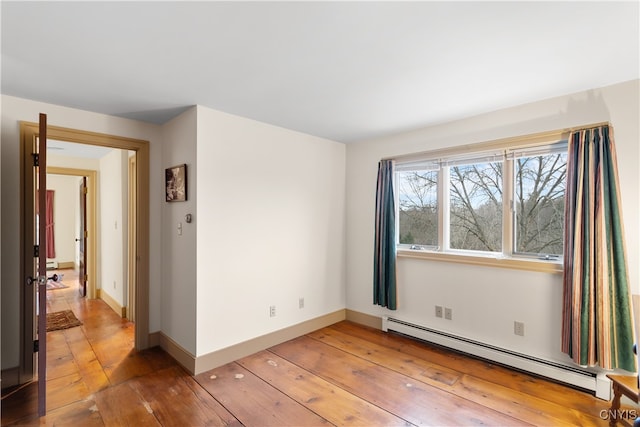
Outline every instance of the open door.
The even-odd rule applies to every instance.
[[[83,176],[80,182],[79,195],[80,199],[79,228],[80,237],[75,240],[79,243],[79,279],[80,287],[79,291],[82,297],[86,297],[87,293],[87,279],[88,277],[86,269],[87,265],[87,251],[86,253],[87,244],[87,178]]]
[[[150,239],[149,233],[150,201],[150,145],[147,141],[56,126],[46,126],[46,132],[49,139],[135,151],[136,167],[135,195],[136,199],[135,222],[135,268],[133,272],[135,299],[135,349],[140,350],[150,347],[149,322],[149,283],[150,271],[149,267]],[[39,135],[39,124],[30,122],[20,122],[21,148],[21,212],[20,216],[21,244],[20,268],[24,278],[34,276],[33,242],[35,242],[34,225],[34,180],[32,155],[34,151],[33,145]],[[24,384],[34,379],[36,359],[33,350],[35,330],[36,294],[34,286],[29,287],[22,285],[20,295],[21,313],[20,326],[20,363],[17,384]],[[96,253],[95,232],[88,215],[87,260],[86,267],[88,276],[87,289],[87,297],[91,298],[92,281],[96,283],[95,277]],[[96,196],[95,185],[96,180],[89,175],[87,182],[89,189],[87,196],[89,210],[92,198]]]
[[[38,245],[37,257],[38,287],[38,326],[37,330],[38,336],[37,344],[38,358],[38,415],[42,418],[46,413],[46,331],[47,326],[46,317],[46,298],[47,272],[46,268],[47,258],[47,219],[48,209],[46,209],[47,191],[46,181],[47,177],[46,166],[47,116],[44,113],[39,115],[39,125],[40,131],[38,149],[38,161],[36,166],[38,178],[38,202],[40,209],[38,224],[38,228],[36,232]]]
[[[22,349],[22,357],[25,362],[22,374],[25,379],[32,378],[37,374],[38,384],[38,415],[43,417],[46,413],[46,292],[47,278],[46,263],[47,257],[46,240],[47,226],[46,191],[46,160],[47,118],[45,114],[40,114],[38,136],[33,138],[31,146],[25,148],[25,165],[34,172],[26,174],[26,194],[29,196],[24,198],[24,207],[25,215],[29,219],[24,229],[26,243],[24,249],[26,254],[24,263],[25,281],[26,290],[23,295],[25,337]]]

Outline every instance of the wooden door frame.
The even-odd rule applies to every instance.
[[[136,254],[137,252],[135,236],[137,232],[136,211],[137,213],[137,156],[129,156],[128,163],[128,234],[127,238],[128,244],[128,287],[127,285],[128,295],[126,309],[126,318],[132,322],[136,322],[136,294],[134,285],[137,274],[137,269]]]
[[[96,225],[97,191],[97,171],[93,170],[77,169],[63,167],[47,166],[47,174],[52,174],[70,176],[87,177],[87,207],[90,209],[87,218],[86,228],[88,233],[87,238],[87,247],[88,253],[86,270],[88,270],[87,291],[87,298],[92,299],[97,297],[96,285],[97,285],[96,267],[97,263],[97,229]]]
[[[140,350],[149,348],[149,186],[150,152],[149,141],[55,126],[47,126],[47,139],[135,151],[137,167],[136,193],[137,197],[136,222],[136,245],[137,249],[136,260],[136,320],[134,329],[135,349]],[[33,188],[25,185],[31,181],[28,175],[33,173],[30,165],[33,143],[39,134],[38,123],[28,122],[20,122],[20,162],[21,166],[20,193],[20,229],[21,233],[20,266],[23,280],[20,285],[21,313],[20,326],[21,332],[20,383],[33,379],[34,369],[34,354],[32,350],[33,322],[34,307],[29,305],[29,296],[24,283],[28,275],[27,268],[31,265],[32,253],[28,239],[33,231],[28,229],[28,215],[33,216],[33,207],[29,207]]]

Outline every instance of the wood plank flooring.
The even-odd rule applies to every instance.
[[[101,301],[78,297],[76,277],[67,269],[63,280],[70,288],[47,292],[48,311],[71,309],[82,322],[83,326],[48,333],[47,415],[39,420],[36,415],[36,383],[2,392],[2,425],[147,426],[216,426],[221,425],[282,426],[534,425],[548,426],[569,425],[607,425],[600,415],[610,404],[587,393],[420,342],[347,322],[341,322],[193,377],[159,348],[139,352],[133,351],[133,324],[122,319]]]

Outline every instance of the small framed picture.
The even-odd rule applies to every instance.
[[[180,165],[168,168],[165,171],[166,202],[187,201],[187,168],[186,164]]]

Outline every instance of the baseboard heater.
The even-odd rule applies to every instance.
[[[48,261],[47,260],[46,265],[47,270],[57,269],[59,265],[57,261]]]
[[[610,401],[611,393],[611,386],[610,381],[605,375],[524,354],[515,352],[473,340],[404,321],[387,316],[382,316],[382,331],[392,331],[459,351],[520,370],[528,372],[560,382],[591,391],[599,398]]]

